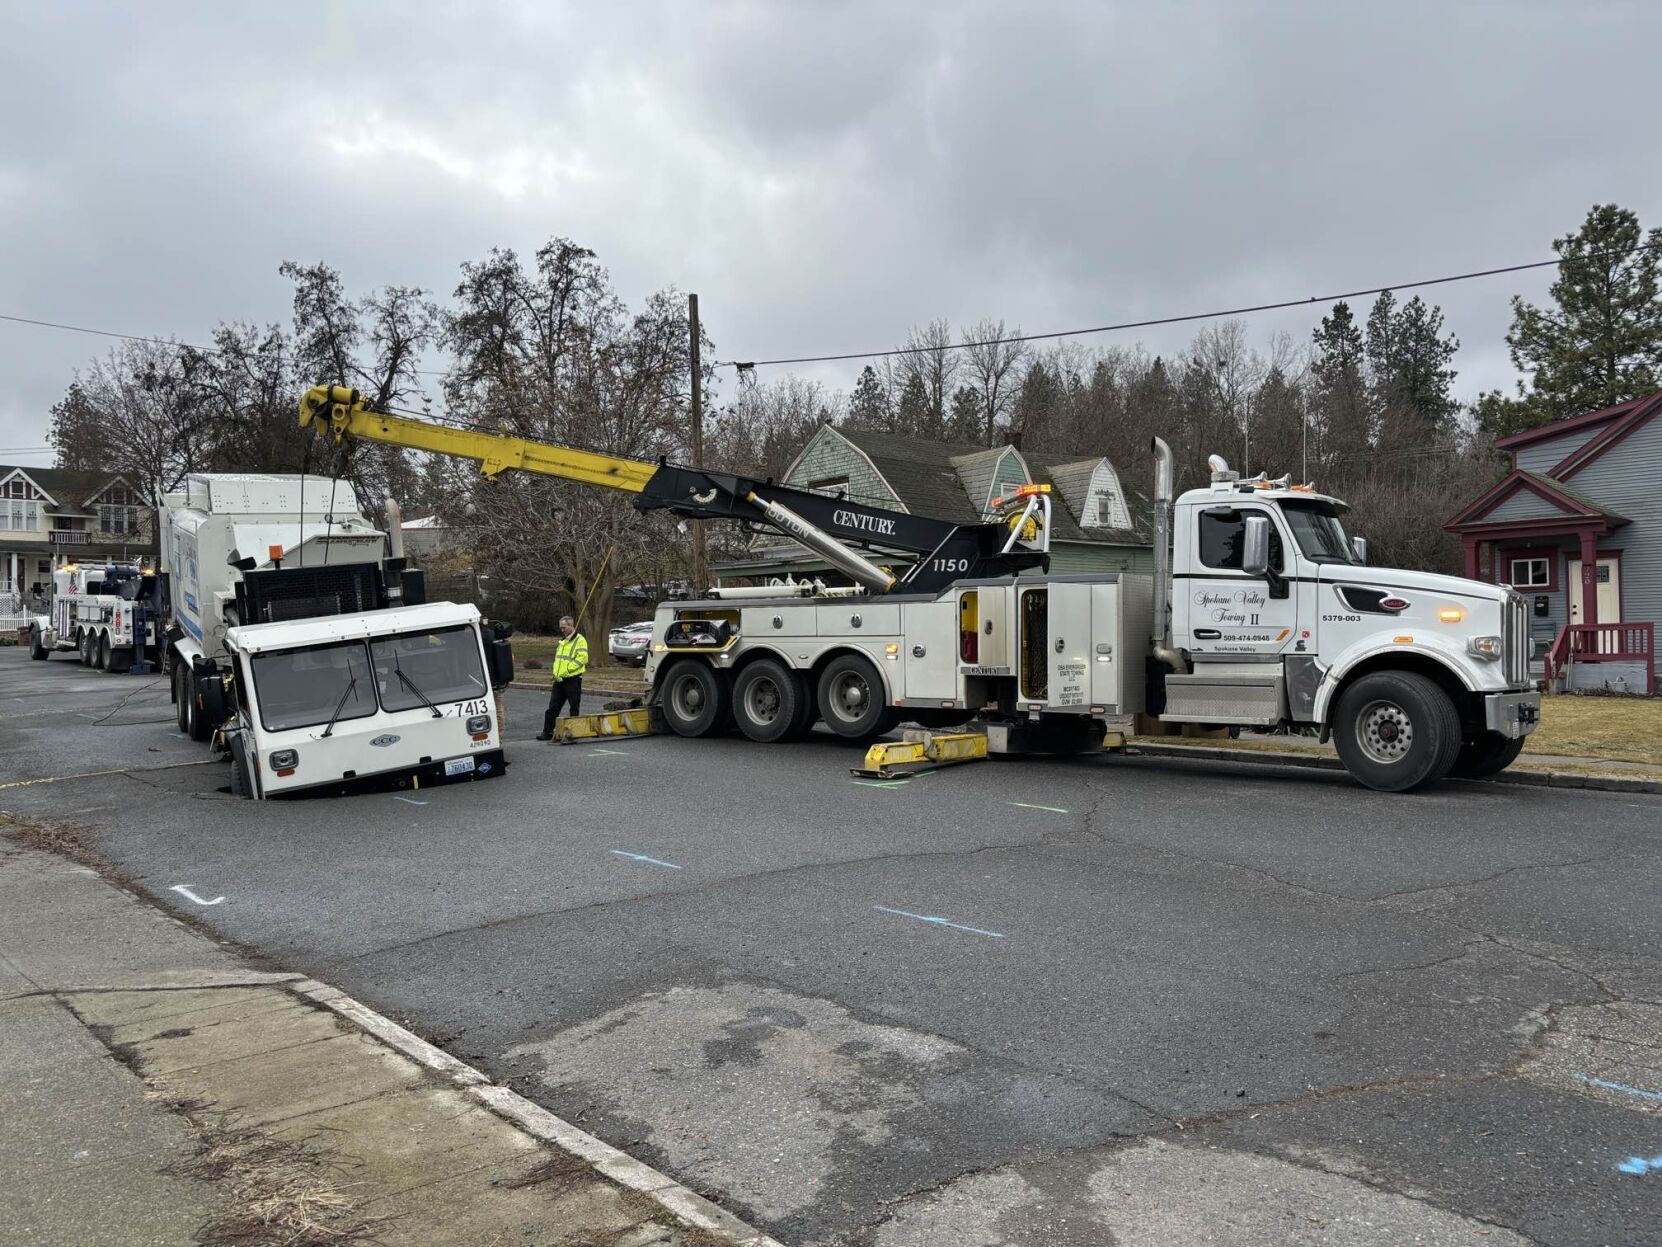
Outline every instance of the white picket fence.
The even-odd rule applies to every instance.
[[[32,615],[28,601],[22,594],[11,591],[0,591],[0,643],[11,643],[19,639],[22,629],[27,627]]]

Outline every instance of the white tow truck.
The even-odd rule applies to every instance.
[[[153,570],[138,564],[124,563],[81,565],[65,561],[54,566],[51,575],[51,595],[47,613],[32,618],[29,631],[30,657],[42,661],[59,652],[77,653],[81,662],[98,670],[119,673],[152,668],[160,635],[161,600]]]
[[[471,604],[425,603],[421,576],[404,565],[393,504],[391,541],[362,515],[350,484],[305,476],[197,474],[162,502],[160,531],[169,609],[164,644],[179,729],[194,739],[212,742],[230,756],[232,791],[255,799],[419,786],[500,776],[506,769],[494,692],[512,679],[512,657],[505,630],[488,626]]]
[[[973,722],[991,752],[1074,752],[1100,745],[1111,725],[1124,732],[1143,714],[1164,724],[1311,730],[1332,738],[1348,771],[1370,788],[1401,792],[1453,775],[1481,778],[1509,766],[1539,719],[1540,696],[1530,679],[1523,599],[1509,588],[1442,575],[1365,566],[1365,543],[1343,532],[1344,502],[1287,479],[1242,479],[1214,456],[1210,483],[1174,499],[1171,451],[1156,437],[1155,574],[1048,575],[1049,487],[1027,486],[993,506],[982,524],[956,524],[704,469],[646,463],[482,431],[452,429],[373,410],[355,389],[317,386],[301,400],[301,423],[331,433],[475,459],[489,478],[514,469],[633,492],[637,509],[766,526],[800,541],[850,578],[854,585],[744,586],[659,606],[646,669],[653,704],[669,730],[689,738],[736,728],[762,743],[800,737],[819,719],[837,736],[867,742],[905,721],[932,728]],[[900,575],[888,570],[897,555],[909,564]]]

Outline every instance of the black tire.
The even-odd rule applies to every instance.
[[[50,658],[50,652],[42,643],[39,627],[35,626],[30,628],[30,658],[39,662]]]
[[[254,795],[253,785],[246,751],[241,733],[232,736],[229,753],[231,764],[230,788],[233,795],[247,799],[252,799]]]
[[[733,690],[733,716],[740,731],[751,740],[767,743],[788,739],[803,717],[802,704],[808,700],[806,690],[797,674],[775,659],[761,658],[744,667],[735,680]]]
[[[212,740],[216,726],[204,711],[198,689],[198,680],[193,668],[186,668],[186,686],[188,693],[189,722],[187,733],[192,740],[204,744]]]
[[[846,740],[864,742],[890,731],[896,722],[895,711],[886,704],[885,687],[877,670],[867,659],[855,654],[843,654],[833,659],[819,675],[817,694],[820,717],[833,733]]]
[[[77,648],[80,664],[88,666],[92,665],[92,658],[89,648],[89,644],[92,640],[92,634],[88,630],[83,630],[77,634]]]
[[[1333,738],[1341,760],[1353,777],[1366,786],[1381,791],[1406,792],[1443,778],[1451,769],[1461,744],[1461,727],[1456,706],[1435,682],[1414,672],[1382,671],[1360,677],[1341,694],[1333,722]]]
[[[1479,779],[1489,777],[1507,768],[1522,752],[1526,738],[1508,738],[1496,733],[1486,731],[1474,739],[1462,743],[1449,774],[1456,778]]]
[[[176,661],[172,673],[172,691],[175,708],[175,720],[180,733],[190,736],[190,717],[192,704],[189,679],[190,672],[188,666]]]
[[[111,648],[109,655],[109,670],[114,673],[123,674],[130,672],[134,662],[134,649],[130,647]]]
[[[94,644],[94,667],[100,671],[110,671],[111,649],[108,633],[100,633]]]
[[[717,671],[700,658],[680,659],[672,665],[659,680],[660,708],[665,723],[675,734],[685,737],[700,737],[719,731],[725,724],[731,708],[731,686],[725,674]]]

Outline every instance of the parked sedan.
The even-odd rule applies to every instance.
[[[609,634],[608,648],[612,657],[624,665],[644,666],[650,649],[653,624],[647,621],[613,629]]]

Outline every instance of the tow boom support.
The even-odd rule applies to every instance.
[[[1012,574],[1027,567],[1048,567],[1048,513],[1034,523],[1031,504],[1011,525],[1000,523],[961,524],[730,474],[630,459],[502,434],[455,428],[373,410],[360,392],[345,386],[318,386],[307,392],[300,402],[300,422],[340,441],[348,437],[471,459],[489,480],[512,469],[630,492],[639,511],[662,509],[688,519],[730,519],[767,526],[806,545],[872,591],[934,592],[958,579]],[[848,547],[914,556],[914,563],[898,578]]]

